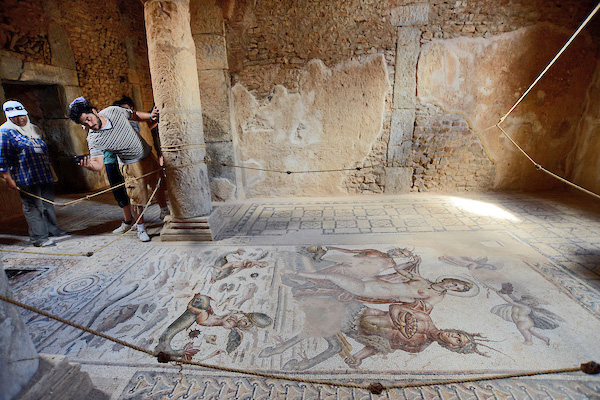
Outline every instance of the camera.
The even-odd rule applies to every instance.
[[[73,156],[73,163],[77,165],[85,158],[89,156],[90,155],[75,155],[77,156]]]

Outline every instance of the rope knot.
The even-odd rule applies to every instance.
[[[600,364],[597,363],[593,361],[589,361],[589,362],[581,364],[580,368],[582,372],[586,373],[587,374],[599,374],[600,372]]]
[[[542,168],[543,167],[539,164],[535,164],[535,168],[538,170],[541,170]]]
[[[171,360],[171,356],[169,353],[163,352],[159,352],[157,355],[157,359],[159,363],[167,363]]]
[[[384,387],[381,383],[377,382],[374,382],[370,384],[368,388],[369,389],[371,393],[378,395],[382,393],[385,388]]]
[[[286,171],[286,172],[289,176],[292,172],[290,171]]]

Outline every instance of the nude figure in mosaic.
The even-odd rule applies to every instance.
[[[167,327],[160,337],[159,342],[155,349],[158,352],[165,352],[180,357],[185,355],[185,349],[172,349],[171,342],[178,333],[188,328],[195,322],[199,325],[209,327],[219,326],[230,330],[226,351],[229,353],[237,348],[241,342],[243,335],[239,330],[247,330],[254,326],[264,328],[272,323],[272,319],[265,314],[261,313],[247,313],[236,311],[221,315],[215,314],[210,304],[210,297],[199,293],[192,298],[183,314]]]
[[[330,246],[325,247],[318,247],[314,250],[310,248],[308,250],[318,253],[318,257],[321,261],[325,255],[331,251],[336,251],[353,255],[334,265],[320,269],[319,273],[336,274],[340,274],[361,279],[368,278],[376,276],[389,269],[395,268],[409,270],[413,268],[420,262],[420,258],[415,258],[410,250],[398,248],[393,248],[385,253],[374,249],[365,249],[353,250]],[[396,257],[404,257],[410,260],[406,263],[398,266],[394,258]]]
[[[212,284],[217,281],[228,277],[245,269],[256,267],[264,268],[269,264],[265,261],[260,261],[267,256],[268,252],[262,252],[259,254],[244,254],[247,252],[243,249],[239,249],[235,251],[228,253],[218,259],[215,265],[210,266],[214,269],[211,279]]]
[[[474,283],[454,278],[447,278],[434,282],[420,276],[409,271],[398,268],[394,273],[376,276],[371,278],[359,279],[350,276],[338,275],[320,271],[312,273],[299,272],[294,275],[305,278],[316,285],[317,289],[312,290],[308,288],[301,290],[299,295],[297,289],[294,296],[312,294],[327,294],[328,290],[321,289],[336,289],[328,293],[338,293],[338,300],[345,301],[356,299],[360,301],[374,303],[409,303],[419,300],[426,302],[429,308],[441,301],[448,291],[455,292],[467,292],[474,289]],[[293,275],[288,280],[294,280]]]

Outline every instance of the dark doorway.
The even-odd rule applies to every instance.
[[[71,123],[65,113],[66,108],[62,103],[61,87],[57,85],[44,85],[4,82],[2,84],[6,99],[12,99],[20,101],[27,109],[31,122],[41,128],[44,133],[44,138],[49,148],[52,165],[59,179],[55,187],[56,193],[73,193],[86,191],[86,182],[81,168],[75,165],[72,160],[75,153],[72,139],[67,125]]]

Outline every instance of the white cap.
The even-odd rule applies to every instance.
[[[28,115],[28,113],[24,106],[19,102],[17,101],[11,100],[4,103],[3,108],[7,118],[10,118],[19,116]]]

